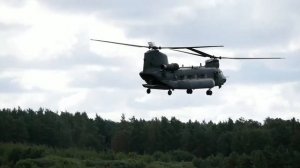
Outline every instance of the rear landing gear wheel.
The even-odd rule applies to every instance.
[[[147,94],[150,94],[151,93],[151,89],[148,88],[147,90]]]
[[[207,90],[206,93],[206,95],[212,95],[212,91],[211,90]]]
[[[172,95],[172,91],[170,89],[168,92],[168,95]]]
[[[193,90],[191,89],[187,89],[186,93],[187,91],[187,94],[192,94]]]

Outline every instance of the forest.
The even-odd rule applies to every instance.
[[[201,121],[194,121],[182,122],[174,117],[169,119],[165,117],[157,118],[147,121],[133,117],[126,119],[123,114],[119,122],[104,119],[97,115],[95,118],[89,118],[85,112],[81,113],[57,112],[41,108],[36,111],[29,109],[13,108],[15,109],[0,109],[0,167],[101,167],[143,167],[147,168],[166,167],[190,167],[194,168],[207,167],[252,167],[293,168],[300,167],[300,123],[298,119],[285,120],[276,118],[266,118],[263,123],[241,118],[235,121],[231,119],[217,123]]]

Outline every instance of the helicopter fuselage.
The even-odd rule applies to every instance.
[[[155,69],[149,70],[145,72],[144,71],[140,72],[141,78],[147,83],[142,86],[152,89],[166,89],[166,90],[170,89],[174,90],[175,89],[202,89],[206,88],[210,89],[216,86],[221,87],[226,81],[226,79],[222,72],[219,68],[200,66],[196,67],[182,67],[175,71],[171,71],[160,69]]]
[[[186,89],[187,93],[191,94],[193,89],[208,89],[211,93],[210,89],[216,86],[219,86],[219,89],[226,81],[226,79],[222,72],[219,68],[219,64],[218,60],[214,59],[210,59],[206,61],[205,66],[179,67],[178,63],[173,63],[169,64],[168,61],[167,55],[157,50],[150,50],[145,53],[144,58],[144,63],[143,70],[140,74],[141,78],[147,83],[142,85],[147,88],[148,88],[147,93],[150,93],[150,89],[159,89],[168,90],[171,95],[171,90],[180,89]]]

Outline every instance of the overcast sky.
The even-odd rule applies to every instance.
[[[251,119],[262,121],[267,117],[288,119],[294,117],[300,120],[300,21],[300,1],[296,0],[225,0],[155,1],[133,0],[126,1],[112,0],[108,1],[100,0],[45,0],[41,1],[33,0],[0,0],[0,108],[11,108],[16,107],[37,109],[41,107],[50,109],[54,111],[87,112],[89,116],[93,117],[97,114],[104,118],[119,121],[122,113],[128,118],[133,116],[149,120],[155,117],[165,116],[169,118],[173,116],[183,121],[194,120],[211,120],[215,122],[240,118]],[[213,96],[206,96],[205,90],[195,90],[192,95],[186,94],[185,90],[175,90],[172,96],[168,96],[167,91],[153,90],[150,95],[146,94],[146,89],[141,86],[145,82],[139,77],[139,73],[142,69],[144,49],[93,42],[90,38],[100,39],[146,45],[150,40],[162,46],[224,45],[224,48],[207,49],[203,51],[216,55],[239,57],[284,57],[284,60],[221,60],[221,68],[228,79],[222,89],[213,88]],[[173,52],[161,50],[169,56],[169,62],[175,62],[186,65],[198,65],[206,59]]]

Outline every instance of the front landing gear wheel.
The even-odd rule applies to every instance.
[[[170,89],[168,92],[168,95],[172,95],[172,91]]]
[[[187,89],[186,93],[187,91],[187,94],[192,94],[193,92],[193,90],[191,89]]]
[[[206,93],[206,95],[212,95],[212,91],[211,90],[207,90]]]
[[[148,88],[147,90],[147,94],[150,94],[151,93],[151,89]]]

